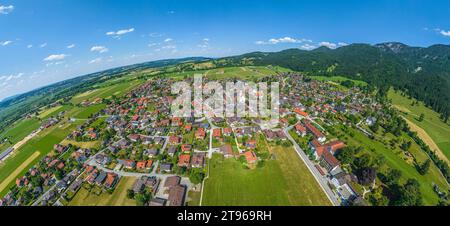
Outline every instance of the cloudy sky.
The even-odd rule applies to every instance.
[[[69,1],[41,0],[0,0],[0,99],[21,93],[62,80],[113,67],[160,59],[193,56],[221,57],[255,51],[276,51],[289,48],[313,49],[322,45],[334,48],[351,43],[377,43],[389,41],[398,41],[417,46],[427,46],[438,43],[450,44],[450,1],[444,0],[392,0],[300,1],[263,1],[206,0],[202,1],[140,0],[126,1],[86,0]]]

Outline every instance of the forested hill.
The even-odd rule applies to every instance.
[[[256,52],[218,60],[217,64],[243,64],[266,65],[277,65],[316,75],[339,75],[362,80],[378,87],[382,92],[386,92],[390,86],[406,91],[413,97],[423,101],[432,108],[448,119],[450,104],[450,46],[444,45],[434,45],[427,48],[412,47],[399,43],[384,43],[376,45],[360,44],[354,44],[334,49],[323,47],[310,51],[306,51],[298,49],[290,49],[279,52],[268,53]]]

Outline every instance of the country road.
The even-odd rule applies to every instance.
[[[283,129],[285,130],[284,131],[289,140],[293,143],[295,149],[300,158],[305,164],[316,180],[319,184],[322,189],[329,199],[333,206],[340,206],[340,202],[339,201],[334,193],[328,185],[328,183],[327,179],[322,176],[314,165],[309,159],[308,157],[301,148],[292,137],[289,133],[289,131],[292,127],[292,126],[288,128]]]

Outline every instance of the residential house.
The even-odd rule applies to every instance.
[[[172,164],[170,163],[161,163],[160,166],[160,171],[165,172],[171,172],[172,168]]]
[[[206,135],[205,129],[201,127],[199,127],[195,133],[195,138],[198,139],[204,139]]]
[[[243,155],[245,158],[248,164],[252,164],[256,163],[258,159],[256,155],[253,151],[246,151],[248,152],[244,152]]]
[[[309,122],[305,122],[304,124],[306,128],[307,128],[309,132],[310,131],[319,142],[324,142],[326,139],[326,137],[315,127],[310,123]]]
[[[302,125],[299,123],[298,122],[295,126],[296,132],[299,136],[303,137],[306,136],[307,132],[306,128]]]
[[[168,204],[170,206],[183,206],[184,204],[186,189],[186,187],[182,185],[178,185],[174,186],[169,189]]]
[[[178,165],[178,166],[183,167],[189,167],[190,159],[190,155],[188,154],[183,154],[179,156]]]
[[[194,168],[200,168],[204,166],[205,162],[205,153],[194,153],[192,157],[191,166]]]
[[[229,158],[234,156],[231,144],[227,144],[223,145],[220,149],[221,153],[223,154],[225,158]]]

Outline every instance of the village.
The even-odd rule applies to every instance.
[[[236,158],[251,170],[262,161],[270,160],[272,156],[260,150],[260,146],[268,143],[294,147],[299,157],[306,165],[311,173],[333,205],[345,205],[349,203],[362,202],[362,197],[353,186],[359,180],[356,176],[341,167],[341,163],[334,155],[347,146],[344,142],[330,135],[324,127],[330,126],[340,123],[352,123],[347,120],[338,120],[343,118],[342,113],[360,115],[367,109],[376,109],[381,107],[371,96],[355,86],[347,89],[336,89],[333,85],[323,82],[312,80],[298,73],[284,73],[263,79],[280,82],[280,116],[278,128],[267,129],[262,118],[241,118],[237,117],[221,118],[171,117],[170,107],[174,97],[170,89],[173,80],[166,78],[154,78],[122,97],[114,97],[109,100],[106,108],[94,115],[66,138],[75,142],[101,141],[101,146],[97,149],[80,148],[73,145],[55,144],[52,152],[30,169],[26,175],[17,179],[14,188],[0,201],[0,205],[64,205],[69,202],[83,186],[100,193],[113,191],[120,180],[125,177],[137,178],[133,186],[128,189],[128,197],[135,199],[139,205],[158,206],[184,206],[190,201],[189,191],[202,192],[202,183],[207,175],[208,160],[214,155],[220,154],[227,158]],[[374,118],[368,117],[357,123],[370,125],[374,123]],[[42,125],[45,129],[56,123],[52,119]],[[102,123],[92,124],[103,118]],[[186,82],[192,82],[192,78],[187,78]],[[90,105],[87,100],[82,105]],[[102,100],[95,99],[96,104]]]

